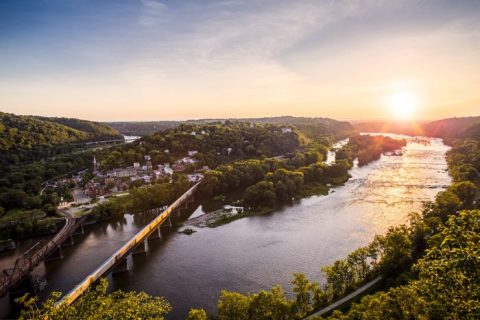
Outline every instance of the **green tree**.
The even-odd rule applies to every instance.
[[[478,244],[480,243],[480,210],[461,211],[458,216],[451,216],[446,225],[439,235],[439,239],[433,243],[431,248],[427,250],[426,255],[415,265],[415,269],[419,274],[419,279],[416,285],[421,293],[429,303],[432,315],[436,318],[451,319],[477,319],[480,315],[480,252]]]
[[[405,285],[404,287],[394,288],[390,290],[386,293],[382,292],[367,296],[362,299],[360,304],[354,304],[348,314],[347,319],[371,320],[426,320],[430,319],[428,311],[428,303],[419,295],[415,289]]]
[[[248,316],[250,320],[280,320],[288,318],[291,302],[286,299],[285,293],[281,287],[278,286],[273,288],[269,291],[261,291],[258,293],[251,296],[249,305]]]
[[[96,288],[88,290],[75,304],[70,305],[62,304],[57,307],[55,303],[61,295],[59,292],[52,293],[50,297],[42,304],[42,308],[37,307],[37,298],[32,298],[27,295],[17,300],[24,307],[19,318],[21,320],[45,320],[43,319],[55,320],[72,319],[70,320],[119,319],[164,319],[165,315],[172,310],[167,301],[160,297],[154,297],[142,292],[138,293],[130,292],[116,291],[110,294],[106,294],[108,286],[107,279],[102,279]]]
[[[269,181],[261,181],[256,184],[252,186],[247,188],[244,196],[244,200],[246,204],[252,207],[257,208],[263,206],[274,207],[277,199],[273,183]]]
[[[190,309],[189,314],[188,312],[187,320],[206,320],[208,319],[207,314],[204,309]]]
[[[467,209],[471,208],[474,199],[477,192],[477,188],[474,183],[473,183],[469,181],[462,181],[452,184],[448,189],[448,190],[454,193],[461,201],[462,210],[463,209]]]
[[[220,298],[218,302],[218,320],[248,320],[248,313],[250,301],[249,297],[236,292],[229,292],[222,289]]]
[[[293,307],[294,309],[295,317],[300,319],[304,317],[309,314],[312,310],[311,299],[311,293],[312,285],[305,275],[300,273],[294,273],[294,279],[292,282],[293,286],[294,284],[293,291],[295,294],[295,298]]]
[[[385,275],[403,268],[410,262],[412,261],[411,252],[412,254],[413,245],[405,226],[390,228],[386,234],[382,236],[377,236],[375,241],[376,241],[380,244],[382,252],[381,251],[380,269]]]
[[[1,195],[0,199],[1,205],[7,209],[16,208],[21,208],[25,207],[25,206],[28,196],[24,191],[16,189],[11,189]]]

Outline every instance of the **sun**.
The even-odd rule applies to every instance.
[[[404,121],[412,119],[417,109],[418,105],[418,98],[416,94],[412,92],[402,91],[404,92],[398,92],[394,93],[388,97],[387,103],[392,115],[396,120],[400,120]]]

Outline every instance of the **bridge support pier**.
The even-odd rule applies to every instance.
[[[63,247],[72,246],[74,245],[74,241],[73,236],[68,237],[64,242],[63,242],[61,246]]]
[[[33,293],[34,291],[33,280],[31,275],[28,275],[25,277],[19,282],[9,290],[9,292],[10,300],[14,301],[16,299],[20,297],[21,297],[27,293]]]
[[[143,242],[133,249],[132,255],[146,254],[147,250],[146,249],[146,243],[144,240]]]
[[[151,241],[158,240],[162,237],[161,236],[159,228],[156,228],[154,232],[148,237],[148,241]]]
[[[80,235],[84,235],[85,231],[84,233],[84,228],[82,224],[81,226],[77,228],[77,229],[73,234],[73,236]]]
[[[128,263],[126,258],[122,258],[119,263],[114,267],[112,271],[112,275],[114,275],[128,272],[129,270]]]
[[[160,226],[162,227],[171,227],[169,228],[173,227],[170,216],[169,215],[165,222]]]
[[[49,256],[45,258],[44,262],[48,262],[57,260],[62,259],[63,259],[63,253],[61,247],[62,246],[57,246],[57,247]]]

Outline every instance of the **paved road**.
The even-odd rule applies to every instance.
[[[315,317],[324,315],[332,311],[340,306],[345,303],[353,299],[362,294],[383,279],[381,276],[379,276],[348,295],[339,300],[324,308],[305,318],[304,319],[304,320],[308,319],[312,319]]]
[[[91,199],[79,188],[75,187],[73,190],[73,194],[74,200],[76,204],[81,204],[88,203]]]

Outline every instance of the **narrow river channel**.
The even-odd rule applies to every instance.
[[[419,138],[400,136],[407,139],[408,143],[401,155],[382,156],[380,160],[360,168],[354,167],[350,173],[352,177],[344,186],[333,189],[328,196],[316,196],[306,199],[268,215],[246,218],[215,228],[201,228],[191,235],[177,233],[177,229],[162,231],[162,240],[151,243],[147,255],[134,257],[130,262],[131,269],[129,273],[111,278],[112,289],[145,291],[150,294],[164,296],[174,307],[169,319],[183,319],[190,307],[202,307],[213,313],[222,288],[243,292],[254,292],[280,284],[290,293],[290,281],[294,272],[302,272],[312,279],[322,281],[321,267],[347,255],[351,251],[370,242],[375,235],[385,232],[388,227],[406,222],[408,213],[420,210],[424,202],[432,200],[435,195],[450,183],[445,157],[448,147],[438,139]],[[77,238],[75,246],[64,249],[65,259],[39,266],[34,272],[47,278],[48,287],[41,295],[46,296],[52,290],[67,292],[72,288],[151,219],[152,217],[126,215],[123,219],[90,226],[83,238]],[[16,254],[12,253],[0,257],[1,267]],[[8,312],[8,301],[4,298],[2,302],[2,317]],[[28,247],[32,242],[19,243],[17,254]],[[191,210],[196,215],[201,214],[202,206]],[[184,216],[176,219],[178,224],[189,217]]]

